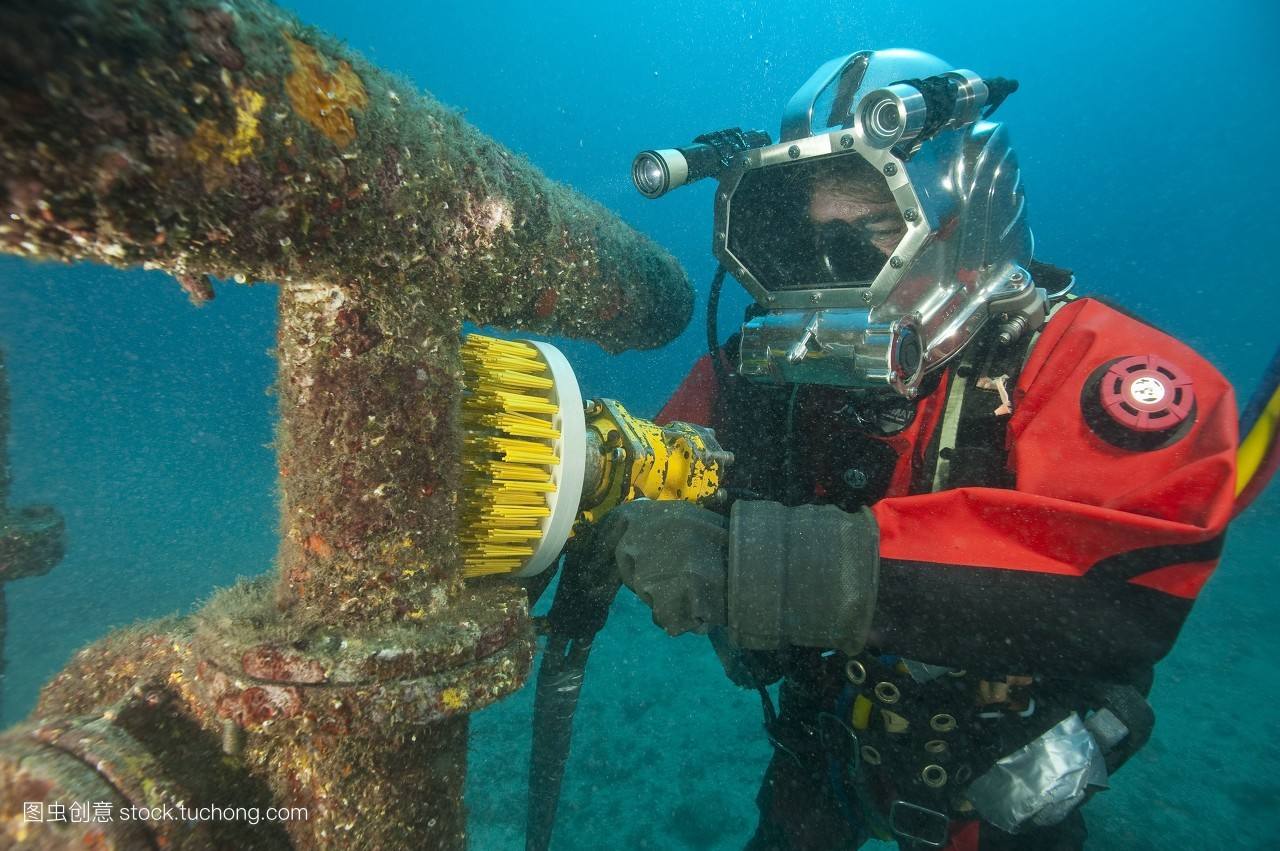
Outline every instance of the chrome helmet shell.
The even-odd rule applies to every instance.
[[[827,62],[792,96],[784,112],[779,143],[745,151],[721,175],[716,200],[714,250],[721,263],[746,287],[766,313],[743,326],[739,371],[757,380],[892,388],[910,398],[918,393],[924,376],[952,359],[993,318],[1021,317],[1024,328],[1042,322],[1045,296],[1026,270],[1034,252],[1019,169],[1006,126],[981,117],[989,92],[984,79],[923,52],[897,49],[859,52]],[[833,262],[831,249],[815,247],[807,214],[815,175],[839,172],[863,174],[896,210],[900,239],[874,254],[863,250],[861,263]],[[931,79],[948,87],[946,113],[922,94]]]

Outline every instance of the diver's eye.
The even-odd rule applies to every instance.
[[[905,229],[896,225],[876,225],[868,228],[867,232],[870,237],[877,240],[895,238],[901,235]]]
[[[869,236],[875,239],[894,237],[902,235],[906,229],[902,220],[895,215],[887,217],[883,215],[861,223],[861,227],[866,231]]]

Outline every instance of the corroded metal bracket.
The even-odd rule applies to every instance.
[[[193,618],[149,624],[115,634],[81,651],[45,689],[32,720],[0,737],[0,838],[21,839],[35,849],[71,848],[90,838],[101,848],[248,849],[322,848],[337,845],[373,848],[457,848],[465,844],[465,814],[458,800],[465,776],[466,715],[518,689],[528,677],[534,650],[522,591],[506,583],[466,590],[453,620],[437,622],[430,631],[325,632],[306,642],[290,642],[280,633],[268,585],[260,580],[224,590]],[[69,822],[33,824],[24,819],[23,807],[105,802],[115,818],[86,825]],[[257,813],[260,819],[184,819],[179,803],[189,812],[211,807]],[[265,817],[271,806],[304,815],[281,821]],[[149,817],[120,818],[122,807]]]

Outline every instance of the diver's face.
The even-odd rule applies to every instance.
[[[813,187],[808,210],[811,221],[817,226],[841,221],[864,234],[868,243],[886,259],[891,255],[905,233],[905,226],[897,206],[887,192],[887,187],[844,186],[831,182],[822,182]]]

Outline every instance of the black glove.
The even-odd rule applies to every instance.
[[[685,502],[643,500],[615,509],[606,519],[605,545],[612,545],[620,579],[653,609],[654,622],[672,634],[724,625],[735,644],[748,649],[770,650],[792,645],[840,649],[853,654],[865,644],[874,609],[878,571],[878,533],[870,511],[850,514],[831,506],[786,507],[774,502],[739,501],[733,505],[727,525],[723,517]]]
[[[609,513],[604,522],[609,525],[606,536],[613,545],[613,554],[621,581],[652,609],[654,622],[672,635],[726,623],[726,584],[725,555],[728,545],[728,523],[722,516],[686,502],[645,500],[626,504]]]

